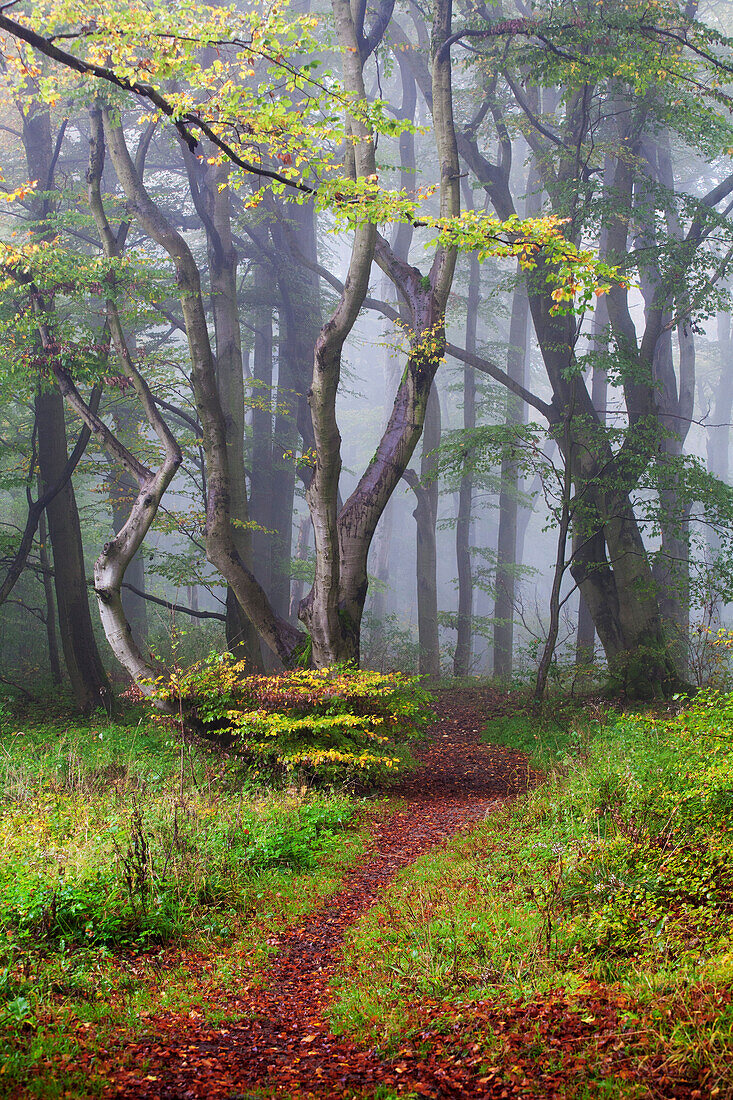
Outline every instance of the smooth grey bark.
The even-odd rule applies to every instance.
[[[141,648],[147,646],[148,636],[147,614],[145,596],[145,564],[142,552],[138,550],[126,569],[125,579],[131,587],[123,590],[122,595],[123,609],[133,635]],[[137,493],[137,484],[124,467],[117,463],[111,467],[109,482],[109,497],[113,528],[116,534],[120,533],[129,513],[130,505]],[[139,413],[125,402],[121,402],[114,410],[115,433],[130,447],[142,423]]]
[[[519,502],[519,466],[510,445],[502,456],[497,543],[493,641],[493,674],[500,679],[510,679],[513,669],[514,625],[517,560],[517,533]],[[507,374],[522,385],[526,386],[529,312],[529,302],[526,285],[519,269],[517,275],[518,281],[513,294],[507,354]],[[526,421],[526,404],[515,394],[507,391],[505,420],[506,426],[514,428]]]
[[[730,426],[733,409],[733,342],[731,338],[731,318],[729,312],[719,312],[717,319],[717,329],[720,370],[714,389],[714,397],[709,415],[711,425],[707,430],[707,456],[708,470],[725,483],[729,484],[730,464]],[[710,533],[711,550],[719,550],[719,541]]]
[[[561,587],[567,567],[567,546],[572,517],[573,467],[572,442],[569,427],[572,421],[573,410],[572,405],[567,409],[564,437],[561,444],[563,460],[560,513],[557,518],[558,528],[555,559],[549,604],[548,634],[539,663],[535,685],[534,696],[534,703],[539,705],[545,693],[548,677],[555,651],[559,631],[561,604]]]
[[[379,521],[370,553],[370,561],[371,570],[379,585],[373,595],[371,606],[372,615],[377,622],[381,622],[387,614],[387,600],[390,578],[390,567],[395,509],[395,502],[391,499],[386,506]],[[399,367],[397,357],[384,347],[382,357],[382,369],[385,397],[385,413],[383,427],[389,416],[389,402],[399,383]]]
[[[288,663],[303,640],[301,632],[276,615],[265,592],[238,551],[232,532],[231,486],[226,422],[217,383],[214,357],[210,343],[199,272],[191,251],[184,239],[150,197],[131,159],[122,130],[118,123],[105,110],[104,127],[111,159],[130,208],[144,230],[169,256],[175,268],[192,370],[192,378],[199,421],[202,428],[207,477],[207,515],[206,536],[207,556],[229,584],[250,620],[256,624],[264,641],[281,660]]]
[[[578,622],[576,640],[576,663],[579,668],[586,667],[593,662],[595,654],[595,625],[583,593],[579,590]],[[596,358],[592,364],[591,399],[602,426],[606,425],[606,409],[608,397],[608,381],[607,372]],[[601,298],[596,305],[591,326],[591,351],[594,356],[599,356],[608,350],[607,330],[608,320],[605,299]],[[574,534],[574,548],[584,537],[577,530]]]
[[[215,368],[217,388],[224,420],[228,461],[229,505],[231,521],[231,539],[238,557],[251,569],[253,553],[245,472],[244,443],[245,425],[244,368],[239,317],[237,278],[239,258],[233,242],[229,168],[226,164],[209,166],[202,163],[186,145],[182,146],[191,194],[206,235],[211,310],[214,326]],[[229,583],[226,598],[226,632],[229,649],[254,672],[263,668],[257,631]]]
[[[407,468],[402,476],[412,489],[417,499],[417,506],[413,513],[417,530],[416,563],[418,633],[419,649],[418,671],[421,675],[432,678],[440,678],[440,658],[437,587],[437,554],[436,531],[438,502],[437,459],[435,452],[440,445],[441,425],[441,412],[437,387],[433,385],[428,399],[422,438],[423,444],[420,475]]]
[[[300,521],[298,528],[298,534],[295,551],[295,560],[302,563],[307,561],[312,526],[311,524],[310,515],[306,515]],[[300,603],[304,595],[305,583],[302,577],[296,577],[291,587],[291,597],[290,616],[292,620],[297,620]]]
[[[253,405],[252,414],[250,517],[257,527],[252,534],[253,556],[253,571],[267,592],[271,592],[272,562],[271,544],[273,487],[272,482],[272,412],[273,390],[273,337],[272,266],[262,258],[255,265],[253,281],[253,319],[252,390]],[[266,250],[266,238],[263,226],[258,226],[257,239],[262,238],[262,252]]]
[[[457,633],[453,664],[454,676],[467,676],[471,670],[473,633],[473,579],[470,547],[471,539],[473,488],[472,463],[466,460],[459,487],[455,537],[458,586],[458,603],[456,625]],[[469,271],[465,341],[466,351],[475,354],[478,316],[480,301],[480,265],[475,255],[470,260]],[[470,433],[476,427],[476,393],[475,370],[464,364],[463,377],[463,429]]]

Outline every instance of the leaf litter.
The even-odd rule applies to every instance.
[[[526,1002],[475,1001],[469,1007],[423,1000],[407,1007],[404,1046],[394,1055],[332,1033],[328,1018],[332,979],[340,962],[344,934],[377,900],[396,875],[425,853],[476,822],[541,779],[521,753],[480,741],[486,720],[511,710],[511,697],[488,689],[444,692],[437,702],[437,721],[418,755],[421,766],[396,788],[400,808],[371,822],[371,839],[357,866],[350,871],[341,889],[303,919],[269,941],[273,954],[265,974],[255,981],[248,975],[240,988],[233,978],[227,989],[214,980],[207,992],[205,964],[200,971],[204,996],[201,1011],[152,1013],[143,1038],[119,1044],[107,1051],[104,1068],[109,1083],[105,1096],[163,1100],[260,1100],[268,1097],[305,1098],[389,1096],[428,1097],[438,1100],[506,1100],[517,1097],[568,1097],[591,1069],[594,1077],[635,1080],[646,1097],[692,1097],[707,1095],[689,1083],[668,1077],[656,1058],[632,1057],[627,1039],[628,1002],[621,993],[592,982],[574,996],[550,992]],[[485,1044],[486,1034],[501,1039],[500,1047]]]

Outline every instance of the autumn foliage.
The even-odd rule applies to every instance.
[[[387,781],[400,775],[413,762],[405,743],[417,736],[431,718],[429,696],[416,679],[397,673],[385,674],[348,667],[313,670],[297,670],[273,676],[247,676],[246,664],[234,660],[230,654],[215,654],[186,671],[175,673],[160,685],[157,695],[171,705],[194,712],[205,727],[233,738],[233,747],[255,772],[322,783],[358,782],[363,785]]]

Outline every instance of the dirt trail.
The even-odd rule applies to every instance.
[[[124,1049],[125,1068],[118,1069],[109,1096],[177,1100],[193,1098],[316,1097],[371,1096],[377,1085],[436,1098],[478,1097],[485,1094],[471,1070],[451,1060],[427,1055],[416,1065],[402,1060],[384,1061],[374,1052],[331,1035],[325,1014],[330,998],[329,983],[337,965],[345,930],[378,899],[380,893],[400,870],[528,785],[527,759],[516,753],[479,742],[486,718],[507,708],[507,697],[476,691],[444,693],[437,704],[438,720],[420,754],[421,766],[398,790],[406,807],[373,825],[371,845],[338,894],[280,936],[265,985],[236,991],[226,1002],[226,1010],[237,1022],[220,1027],[206,1025],[206,1020],[182,1020],[180,1028],[156,1034],[153,1018],[149,1040]]]

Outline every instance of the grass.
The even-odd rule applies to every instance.
[[[410,868],[350,933],[333,1017],[335,1025],[392,1049],[436,1026],[441,1013],[476,1044],[509,1083],[518,1063],[527,1077],[526,1095],[542,1095],[550,1073],[564,1075],[564,1096],[598,1095],[605,1054],[617,1065],[614,1096],[644,1095],[650,1079],[663,1079],[716,1096],[733,1096],[733,1009],[730,992],[733,975],[733,697],[710,692],[674,715],[615,715],[574,704],[538,719],[529,713],[492,722],[486,737],[528,752],[548,777],[545,784]],[[567,1031],[575,1013],[577,1028]]]
[[[101,1093],[106,1079],[105,1051],[121,1031],[130,1038],[146,1027],[149,1016],[160,1011],[201,1012],[213,1019],[226,1016],[226,992],[256,974],[268,958],[274,933],[331,894],[362,846],[353,798],[295,787],[271,792],[252,786],[234,757],[180,742],[174,732],[134,713],[118,723],[99,715],[91,722],[15,720],[5,711],[0,734],[0,1096],[91,1096]]]

